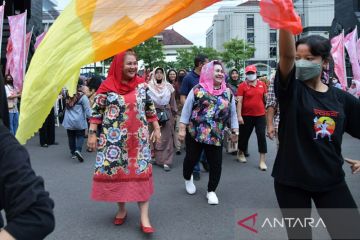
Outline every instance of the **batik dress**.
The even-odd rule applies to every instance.
[[[92,199],[100,201],[123,202],[131,202],[148,201],[153,192],[152,165],[150,164],[151,156],[149,140],[148,122],[157,121],[155,106],[148,94],[147,84],[142,83],[132,91],[124,95],[120,95],[114,92],[109,92],[97,95],[94,102],[91,122],[102,124],[102,130],[98,139],[98,145],[92,191]]]

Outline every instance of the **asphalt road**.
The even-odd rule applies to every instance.
[[[263,172],[258,169],[258,159],[256,137],[252,136],[249,147],[250,156],[246,164],[235,161],[235,157],[224,152],[222,177],[217,192],[220,204],[216,206],[209,206],[205,197],[208,177],[208,173],[203,172],[200,181],[196,182],[197,192],[194,196],[186,195],[182,173],[182,165],[184,154],[175,157],[173,169],[169,172],[164,172],[160,167],[154,166],[154,179],[155,191],[150,204],[150,215],[152,224],[157,230],[153,236],[144,236],[139,229],[139,211],[136,203],[127,204],[128,216],[125,224],[121,226],[113,226],[112,221],[117,209],[116,204],[111,203],[95,202],[90,199],[90,194],[95,154],[84,152],[85,162],[81,163],[71,158],[68,149],[66,132],[61,127],[56,129],[57,133],[56,140],[60,144],[41,149],[37,135],[25,145],[30,154],[33,167],[38,175],[42,176],[45,180],[46,187],[55,203],[56,228],[54,232],[46,238],[50,240],[95,239],[158,239],[186,240],[191,239],[205,240],[214,239],[242,239],[237,234],[239,226],[237,225],[239,209],[259,209],[278,208],[273,187],[273,179],[270,175],[275,155],[275,143],[268,140],[268,171]],[[345,134],[343,144],[343,155],[350,158],[360,159],[360,145],[358,140]],[[360,205],[360,174],[352,175],[348,166],[344,166],[346,173],[346,180],[359,207]],[[279,234],[279,239],[285,236]]]

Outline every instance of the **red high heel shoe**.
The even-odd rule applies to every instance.
[[[116,225],[122,225],[125,221],[127,216],[127,212],[123,218],[119,218],[115,217],[113,223]]]
[[[140,228],[143,233],[147,234],[151,234],[155,232],[155,229],[152,227],[146,227],[141,224],[143,223],[140,223]]]

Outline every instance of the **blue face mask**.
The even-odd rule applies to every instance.
[[[296,68],[296,78],[301,81],[305,81],[310,80],[320,75],[321,74],[321,70],[322,62],[320,63],[316,63],[306,60],[302,59],[300,60],[296,60],[295,64]]]

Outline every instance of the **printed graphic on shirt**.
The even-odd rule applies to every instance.
[[[338,112],[332,111],[326,111],[322,110],[314,109],[315,118],[314,119],[314,127],[315,135],[314,139],[327,139],[330,141],[332,141],[331,137],[335,131],[336,123],[333,118],[338,116]]]

